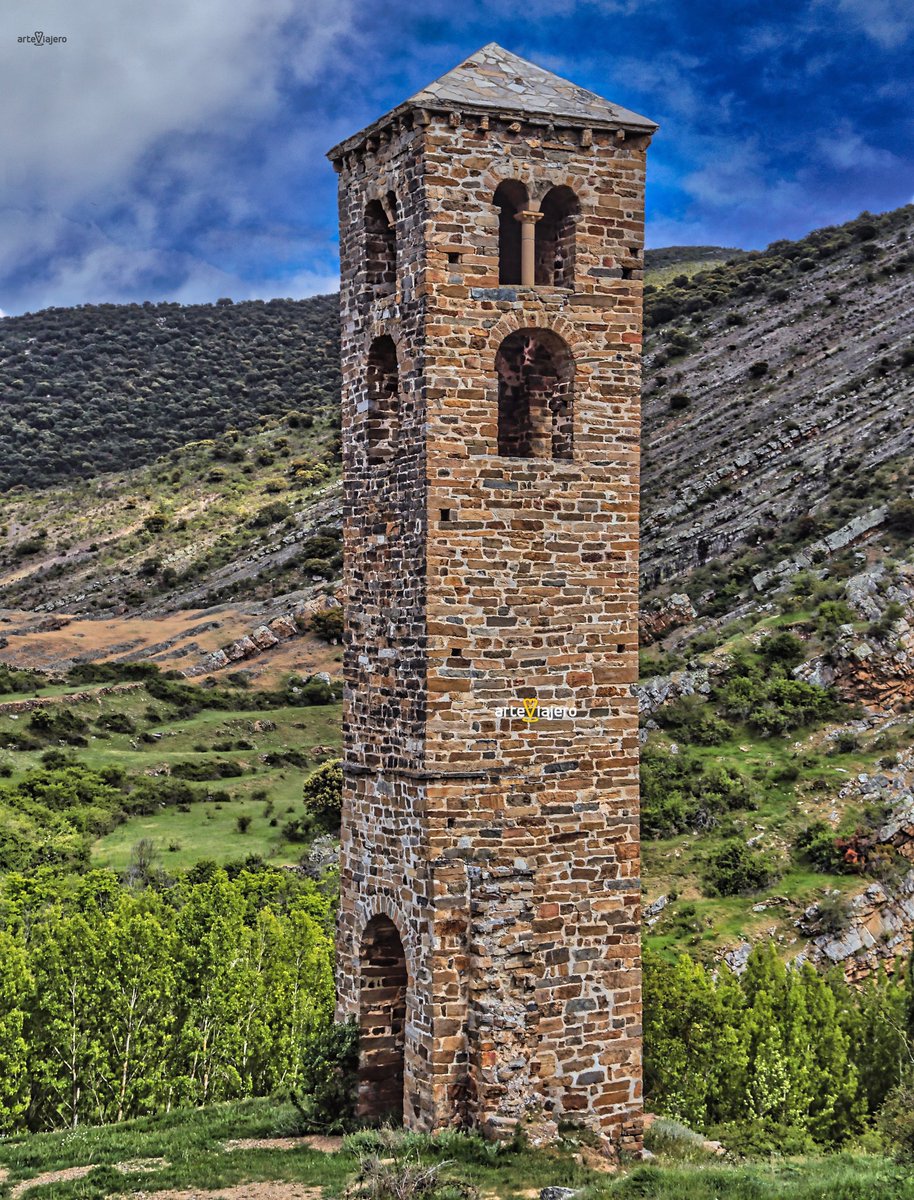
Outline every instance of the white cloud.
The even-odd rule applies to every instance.
[[[909,0],[816,0],[817,7],[835,10],[849,21],[852,27],[872,40],[885,50],[891,50],[900,47],[914,32],[914,9]]]
[[[872,170],[889,169],[900,164],[898,158],[888,150],[869,145],[853,126],[850,121],[845,120],[832,132],[817,139],[816,146],[820,157],[831,166],[843,170],[855,171],[866,169]]]
[[[220,224],[238,238],[237,225],[255,223],[258,188],[269,186],[251,171],[233,175],[233,153],[246,151],[272,122],[275,148],[295,132],[275,128],[285,88],[312,84],[334,59],[340,39],[352,28],[352,0],[231,0],[157,0],[156,4],[111,3],[107,0],[43,0],[39,19],[23,5],[6,5],[0,17],[0,77],[3,81],[3,194],[16,205],[0,210],[0,278],[8,280],[3,299],[8,307],[134,298],[139,286],[161,295],[163,270],[179,280],[185,297],[210,298],[209,287],[244,294],[248,286],[204,260],[167,251],[177,229]],[[66,44],[36,46],[16,40],[39,26],[47,35],[66,35]],[[286,247],[290,258],[302,248],[300,230]]]
[[[321,65],[337,34],[349,24],[348,0],[311,0],[303,7],[294,0],[197,0],[159,0],[154,4],[111,4],[109,0],[48,0],[42,5],[41,24],[46,33],[66,35],[67,44],[43,47],[17,43],[15,35],[28,32],[36,18],[21,5],[15,14],[7,4],[0,29],[0,75],[4,82],[4,186],[41,193],[46,200],[63,202],[82,197],[119,178],[155,149],[161,138],[175,139],[191,155],[200,152],[193,139],[244,127],[271,110],[276,102],[279,70],[292,68],[299,79],[308,79]]]

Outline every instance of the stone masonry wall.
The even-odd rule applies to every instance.
[[[340,1006],[357,1012],[359,938],[369,918],[385,912],[403,938],[408,971],[405,1106],[407,1124],[426,1129],[472,1121],[494,1136],[507,1135],[520,1120],[533,1136],[549,1137],[560,1118],[583,1121],[616,1147],[640,1148],[641,1077],[640,910],[636,701],[639,376],[645,137],[495,117],[421,112],[407,116],[341,161],[347,605],[344,834],[342,880]],[[542,330],[563,341],[573,357],[572,458],[499,458],[497,353],[504,339],[520,330]],[[498,286],[498,214],[491,197],[504,179],[522,180],[535,209],[551,186],[569,186],[578,198],[574,288]],[[366,361],[373,337],[393,337],[400,362],[400,431],[397,455],[369,469],[365,447]],[[398,198],[396,291],[362,284],[365,205],[392,193]],[[574,711],[572,715],[530,723],[496,713],[526,697]]]

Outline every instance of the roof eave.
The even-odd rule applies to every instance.
[[[328,151],[326,157],[334,163],[358,147],[393,121],[411,111],[424,111],[438,113],[459,112],[471,115],[512,114],[511,110],[502,104],[487,105],[476,101],[471,103],[449,102],[431,99],[427,101],[414,97],[402,103],[358,132],[343,140]],[[658,124],[633,113],[602,118],[586,115],[557,113],[526,108],[512,113],[517,119],[532,119],[535,123],[574,128],[619,129],[642,135],[653,135],[659,128]]]

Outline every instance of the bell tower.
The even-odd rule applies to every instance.
[[[549,1140],[562,1120],[587,1124],[611,1147],[637,1151],[641,1144],[641,1012],[637,706],[630,689],[637,676],[639,413],[645,156],[655,124],[491,44],[329,153],[340,178],[346,597],[343,835],[339,937],[339,1013],[357,1016],[361,1029],[360,1108],[364,1115],[400,1117],[420,1131],[467,1123],[502,1138],[520,1123],[533,1140]]]

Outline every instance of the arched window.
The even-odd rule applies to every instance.
[[[493,202],[499,210],[499,284],[521,284],[521,224],[514,218],[517,213],[525,210],[528,204],[528,193],[523,184],[517,181],[510,180],[500,183],[494,195]]]
[[[524,329],[511,334],[502,341],[496,356],[496,369],[498,377],[498,454],[506,457],[570,459],[572,455],[574,362],[570,349],[560,336],[547,329]]]
[[[391,337],[384,335],[373,339],[368,354],[366,378],[367,400],[367,442],[369,463],[380,463],[392,457],[396,451],[398,427],[399,389],[398,367],[396,347]]]
[[[405,955],[401,938],[393,922],[386,916],[380,915],[371,919],[366,926],[361,940],[359,1004],[359,1031],[360,1057],[358,1077],[358,1116],[400,1121],[403,1115],[406,1000],[408,979]]]
[[[394,286],[396,282],[396,236],[395,227],[380,201],[376,199],[369,202],[365,211],[365,246],[367,282],[372,285]],[[388,193],[387,199],[390,212],[396,217],[396,200],[392,193]]]
[[[541,202],[540,209],[543,215],[535,229],[536,254],[535,281],[537,285],[570,288],[574,287],[575,253],[575,229],[580,207],[577,197],[572,189],[566,186],[550,188]]]

